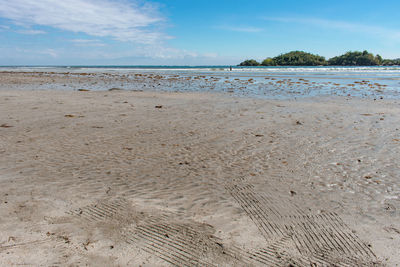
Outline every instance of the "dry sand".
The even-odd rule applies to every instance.
[[[393,100],[365,100],[345,98],[318,98],[299,100],[270,100],[238,98],[215,94],[112,91],[95,92],[59,91],[23,91],[2,89],[0,93],[0,265],[61,266],[235,266],[323,266],[335,264],[339,266],[400,265],[400,173],[399,169],[400,147],[400,102]]]

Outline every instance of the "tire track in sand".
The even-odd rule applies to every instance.
[[[311,264],[326,266],[327,265],[343,266],[374,265],[376,261],[376,257],[368,245],[362,242],[340,218],[337,214],[330,212],[326,212],[319,214],[309,214],[303,211],[289,200],[279,197],[267,196],[257,193],[252,185],[242,185],[243,181],[239,180],[238,184],[227,184],[226,189],[255,224],[268,243],[276,242],[265,251],[272,253],[276,253],[280,251],[286,252],[289,256],[295,256],[292,251],[287,250],[289,244],[294,245],[298,253],[301,255],[302,261],[307,261]],[[279,243],[274,241],[286,238],[290,238],[290,242]]]
[[[128,225],[121,226],[120,233],[121,237],[125,242],[159,258],[174,266],[218,266],[221,264],[227,264],[230,266],[272,266],[304,266],[304,259],[290,255],[278,248],[287,246],[288,242],[292,241],[290,237],[283,237],[270,244],[267,248],[250,251],[233,245],[226,246],[222,240],[212,234],[214,228],[208,225],[204,225],[194,222],[178,222],[174,220],[170,214],[158,215],[156,217],[145,215],[140,211],[140,216],[133,218],[134,222],[128,223]],[[68,214],[84,220],[89,223],[94,223],[93,228],[98,223],[105,222],[108,220],[121,220],[129,221],[126,210],[130,203],[121,198],[118,198],[112,201],[103,201],[70,211]]]

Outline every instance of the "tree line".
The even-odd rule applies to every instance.
[[[379,55],[374,55],[365,50],[366,51],[360,52],[361,51],[348,52],[342,55],[330,58],[329,60],[326,60],[325,57],[314,54],[309,53],[302,51],[292,51],[288,53],[282,54],[272,58],[267,58],[261,62],[261,63],[253,59],[249,59],[242,62],[237,66],[329,66],[389,66],[400,65],[400,59],[384,59]]]

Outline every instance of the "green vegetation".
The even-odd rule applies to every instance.
[[[342,55],[338,56],[332,58],[327,61],[324,57],[314,54],[309,53],[302,51],[293,51],[271,58],[267,58],[260,63],[253,59],[243,61],[239,66],[310,66],[323,66],[327,65],[334,66],[371,66],[382,65],[387,66],[400,65],[400,59],[384,59],[379,55],[374,56],[373,54],[366,51],[361,52],[357,51],[352,52],[348,52]]]
[[[240,63],[239,66],[260,66],[261,64],[255,60],[253,59],[248,59],[250,60],[246,60]]]
[[[399,66],[400,64],[400,58],[396,59],[384,59],[382,63],[382,65],[387,66],[392,66],[396,65]]]
[[[266,59],[262,61],[261,65],[266,66],[275,66],[277,65],[274,59],[275,58],[266,58]]]
[[[327,63],[324,57],[301,51],[291,51],[293,52],[285,53],[273,58],[269,58],[265,59],[262,63],[262,65],[267,66],[311,66],[326,65]]]
[[[357,51],[353,52],[348,52],[343,55],[334,57],[328,60],[329,65],[340,66],[366,66],[381,65],[383,60],[379,55],[375,56],[367,51],[360,52]]]

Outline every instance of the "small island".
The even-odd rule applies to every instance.
[[[242,62],[237,66],[389,66],[400,65],[400,59],[384,59],[379,55],[375,55],[365,50],[364,52],[356,51],[351,51],[346,53],[342,55],[333,57],[328,60],[325,59],[325,57],[315,54],[308,53],[303,51],[293,51],[283,54],[277,56],[272,58],[271,57],[264,59],[261,63],[253,59],[249,59]]]

